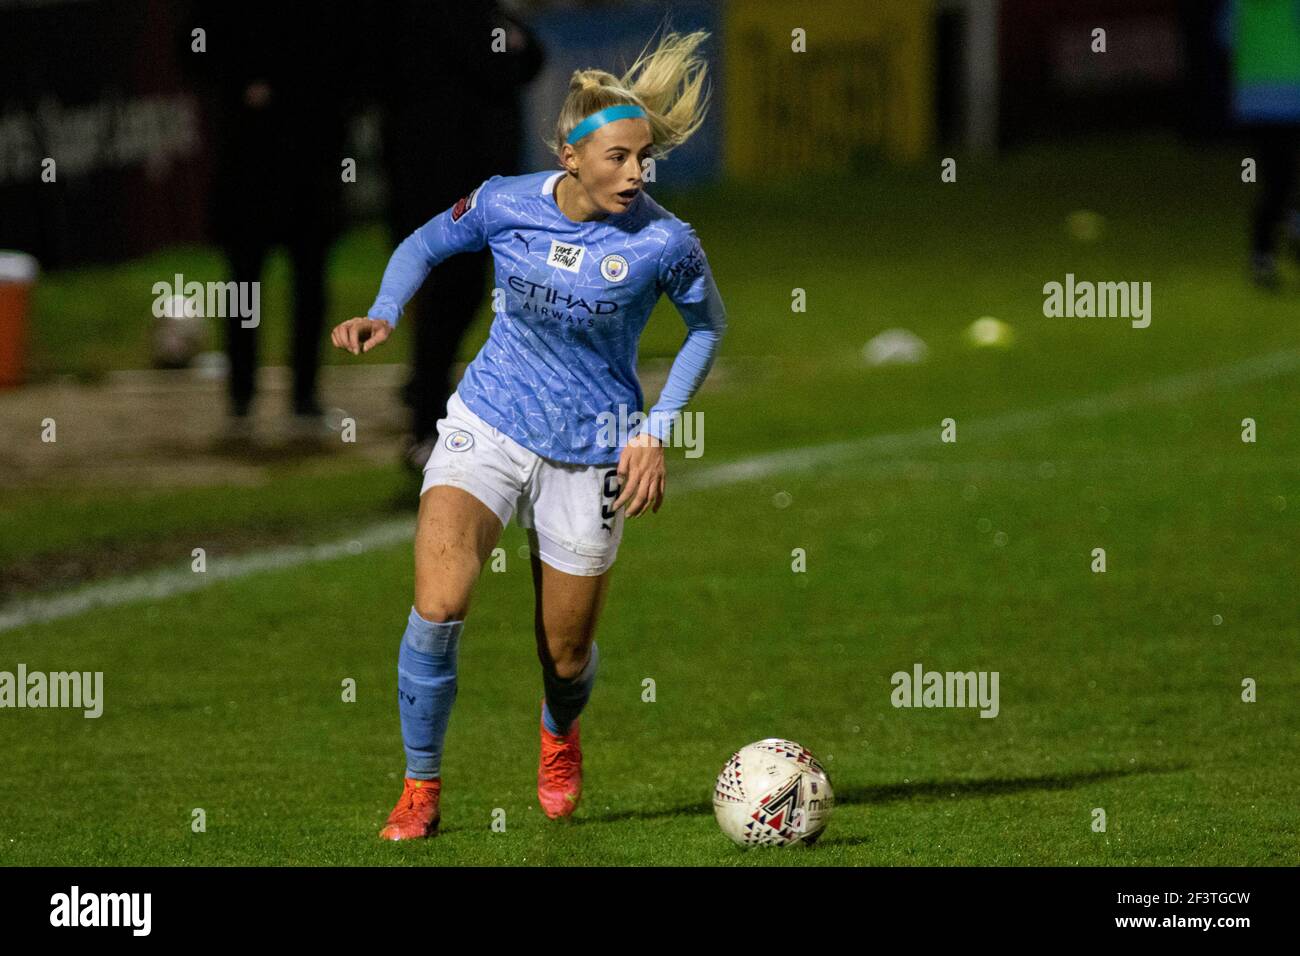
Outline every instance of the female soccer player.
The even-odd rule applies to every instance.
[[[333,344],[356,355],[387,341],[403,308],[434,265],[453,254],[490,247],[495,263],[494,319],[487,341],[467,369],[438,426],[438,443],[426,464],[415,537],[415,598],[398,653],[398,707],[407,757],[406,785],[380,836],[397,841],[438,832],[442,746],[456,693],[456,656],[474,584],[512,514],[528,533],[537,599],[537,655],[542,667],[541,757],[537,771],[537,798],[551,819],[572,815],[583,792],[578,717],[591,694],[599,657],[594,633],[627,517],[658,510],[664,494],[664,443],[710,368],[727,324],[723,305],[695,231],[643,192],[642,163],[685,142],[704,121],[706,65],[698,51],[707,33],[667,34],[621,77],[595,69],[573,72],[552,145],[563,170],[493,178],[406,238],[394,252],[368,315],[336,326]],[[657,403],[638,425],[643,399],[636,373],[637,342],[660,293],[667,293],[689,329]]]
[[[440,819],[440,758],[457,684],[457,652],[475,581],[512,513],[528,534],[536,599],[535,633],[543,680],[538,798],[550,818],[570,816],[581,798],[579,715],[589,699],[599,661],[594,636],[626,517],[659,510],[665,491],[664,444],[671,440],[673,424],[708,373],[725,329],[725,310],[695,232],[643,192],[643,161],[684,143],[704,120],[706,65],[697,50],[708,34],[666,34],[620,78],[594,68],[573,73],[552,144],[563,170],[491,179],[407,237],[393,253],[368,316],[341,323],[332,332],[333,345],[359,355],[388,339],[403,308],[433,266],[452,254],[490,247],[495,263],[494,319],[487,342],[469,365],[438,426],[439,440],[425,468],[415,541],[415,594],[398,657],[399,714],[407,762],[404,791],[380,836],[396,840],[436,835]],[[689,329],[658,402],[638,424],[643,397],[635,369],[639,338],[661,291],[674,303]]]

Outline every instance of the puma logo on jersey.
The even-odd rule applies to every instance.
[[[585,253],[585,248],[575,244],[567,244],[552,240],[547,261],[547,265],[567,270],[574,273],[578,273]]]
[[[524,236],[521,232],[515,231],[513,233],[513,237],[517,239],[524,244],[526,254],[530,252],[530,247],[531,239]]]

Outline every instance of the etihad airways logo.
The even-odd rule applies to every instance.
[[[586,312],[589,316],[610,315],[618,312],[618,302],[597,299],[589,301],[579,296],[567,295],[554,288],[513,275],[508,278],[508,283],[513,290],[525,297],[524,310],[541,309],[542,314],[551,314],[552,310],[541,307],[552,306],[576,312],[580,310]],[[592,323],[588,321],[589,328]]]

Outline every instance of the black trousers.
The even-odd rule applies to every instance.
[[[326,262],[329,246],[317,232],[295,235],[285,244],[291,260],[293,302],[291,336],[291,358],[293,373],[293,402],[295,412],[309,412],[315,409],[321,343],[326,309]],[[230,365],[228,382],[231,411],[235,414],[246,414],[255,394],[258,327],[244,327],[241,317],[233,316],[226,319],[226,347]],[[274,244],[269,238],[259,237],[255,240],[226,248],[234,281],[241,283],[259,281],[268,252]]]
[[[487,278],[491,265],[491,253],[487,250],[451,256],[433,268],[404,311],[401,323],[409,332],[412,350],[411,373],[405,392],[416,442],[436,436],[436,422],[446,414],[446,403],[455,388],[451,378],[460,343],[487,295]],[[449,155],[442,137],[432,135],[427,101],[390,105],[384,129],[385,162],[389,183],[388,221],[394,246],[501,169],[492,167],[480,150],[460,150]],[[471,143],[492,133],[481,129],[483,111],[462,102],[453,118],[443,120]]]
[[[406,394],[412,407],[412,426],[417,442],[436,435],[436,422],[445,415],[447,402],[454,389],[452,370],[461,340],[472,323],[486,293],[486,275],[491,263],[490,251],[454,255],[436,266],[407,309],[403,323],[412,326],[413,337],[412,373]]]
[[[1252,215],[1251,228],[1252,252],[1256,254],[1272,254],[1277,247],[1279,228],[1293,206],[1297,174],[1297,147],[1300,143],[1300,127],[1279,125],[1255,127],[1251,136],[1256,165],[1258,195]]]

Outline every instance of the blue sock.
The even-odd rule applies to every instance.
[[[566,734],[589,700],[598,667],[598,648],[593,640],[588,661],[580,673],[569,679],[561,679],[551,671],[543,668],[543,678],[545,693],[543,708],[543,721],[548,731],[558,735]]]
[[[403,741],[407,759],[406,776],[413,779],[430,780],[439,778],[442,749],[451,709],[457,693],[456,675],[458,644],[464,621],[432,622],[425,620],[412,608],[400,647],[398,665],[398,701]]]

